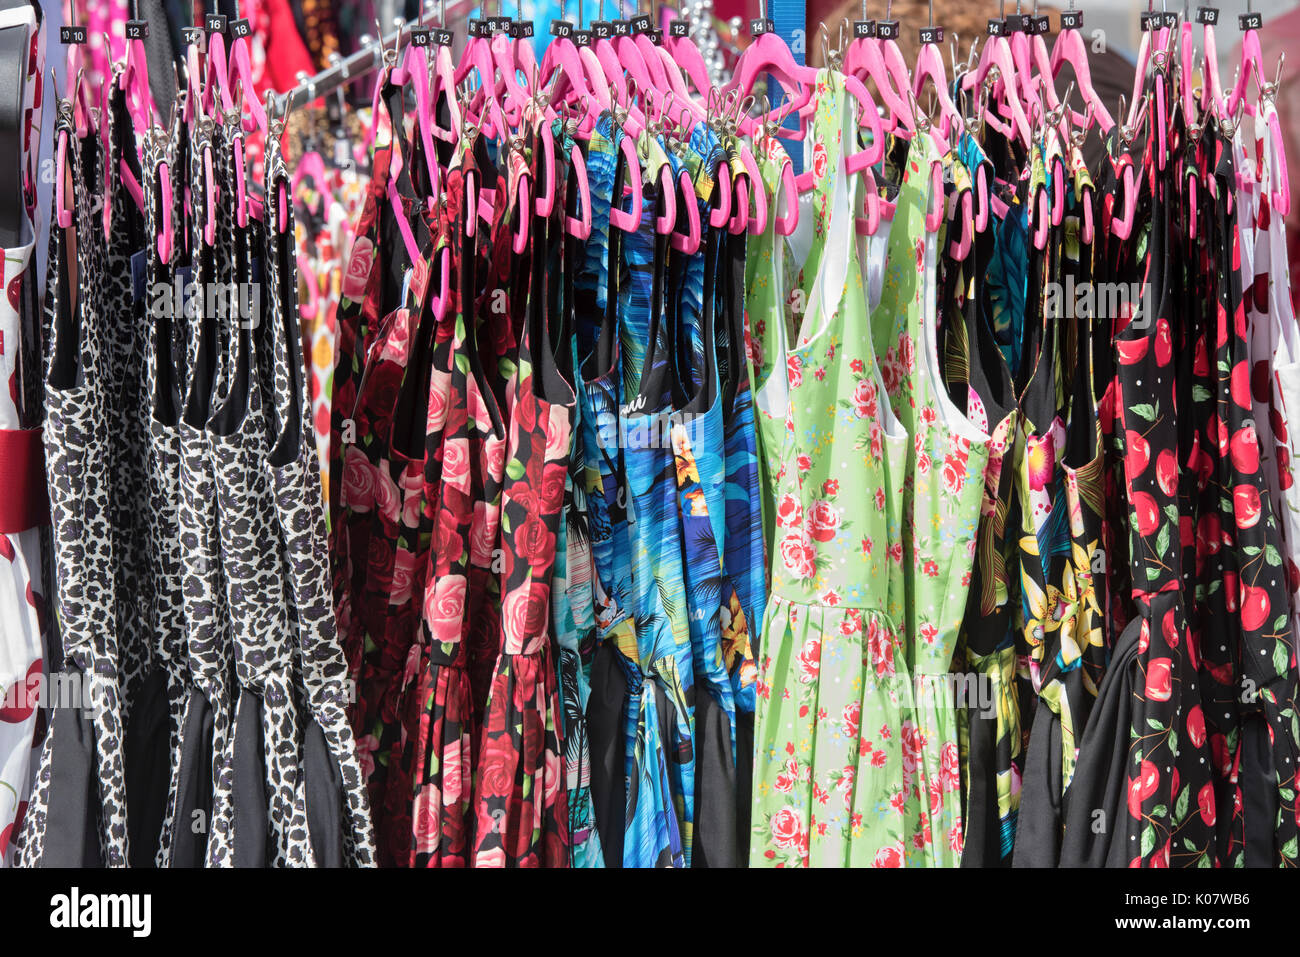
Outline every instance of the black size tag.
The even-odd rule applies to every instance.
[[[591,25],[591,33],[593,42],[601,40],[608,39],[612,36],[612,24],[608,21],[593,21]]]
[[[203,39],[203,30],[198,27],[182,27],[182,38],[187,45],[196,44],[201,44]]]
[[[1083,27],[1083,16],[1082,11],[1063,11],[1061,14],[1061,30],[1080,29]]]
[[[1160,14],[1157,12],[1144,12],[1140,14],[1140,30],[1144,32],[1149,32],[1159,28],[1160,22]]]
[[[642,14],[632,18],[630,21],[631,34],[636,35],[652,32],[652,19],[647,15]]]
[[[921,44],[934,44],[943,42],[943,28],[940,26],[925,26],[918,29],[918,39]]]
[[[147,38],[149,34],[148,23],[142,20],[132,20],[126,22],[124,27],[126,40],[142,40]]]
[[[856,38],[872,38],[876,36],[876,22],[873,20],[860,20],[853,23],[853,36]]]
[[[1051,31],[1051,20],[1049,14],[1042,14],[1031,18],[1035,35],[1049,35]]]
[[[1262,26],[1262,14],[1258,12],[1252,12],[1239,15],[1238,19],[1239,23],[1239,28],[1241,31],[1252,30],[1259,30]]]
[[[250,37],[252,32],[250,21],[244,18],[234,20],[229,22],[229,29],[231,36],[237,39]]]
[[[453,31],[439,28],[432,28],[429,32],[434,43],[440,46],[450,47],[453,43],[454,39]]]
[[[550,35],[561,38],[572,38],[575,28],[573,23],[568,21],[552,21],[550,28]]]
[[[651,29],[644,32],[644,35],[648,37],[654,45],[661,45],[663,40],[663,32],[659,29]]]
[[[515,21],[510,25],[509,34],[512,38],[521,39],[526,39],[531,38],[534,34],[534,25],[532,21],[525,20]]]
[[[409,41],[412,46],[419,47],[427,47],[430,42],[430,30],[426,27],[414,27],[410,29]]]
[[[467,21],[467,34],[471,37],[480,37],[484,36],[484,24],[482,20],[476,19],[471,19]]]
[[[670,22],[668,26],[668,36],[676,38],[684,38],[688,36],[689,30],[687,22],[681,19],[677,19]]]
[[[1200,7],[1197,10],[1196,19],[1198,23],[1208,25],[1213,25],[1217,24],[1220,12],[1218,8]]]
[[[751,18],[750,23],[751,36],[759,36],[764,34],[775,32],[774,21],[770,18]]]
[[[900,25],[898,20],[881,20],[877,22],[877,37],[883,40],[898,40],[899,34]]]
[[[225,33],[227,26],[227,17],[222,14],[209,13],[204,15],[204,28],[207,33]]]
[[[1176,28],[1179,23],[1179,16],[1176,12],[1168,11],[1162,11],[1161,16],[1161,22],[1163,27],[1168,28]]]
[[[86,26],[60,26],[60,42],[66,45],[86,43],[88,38]]]
[[[613,20],[611,24],[613,36],[617,37],[630,36],[630,22],[626,20]]]
[[[589,30],[581,29],[575,29],[573,32],[573,41],[577,47],[589,47],[592,42],[592,35]]]
[[[1013,14],[1006,17],[1006,29],[1008,33],[1024,33],[1028,31],[1029,26],[1028,22],[1030,18],[1026,15],[1017,15]]]
[[[997,18],[991,18],[987,20],[987,35],[991,37],[1004,36],[1007,32],[1007,25],[1004,19]]]

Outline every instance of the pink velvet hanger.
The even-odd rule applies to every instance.
[[[1225,115],[1222,89],[1219,75],[1215,31],[1219,11],[1214,8],[1203,8],[1198,8],[1197,19],[1202,25],[1202,47],[1204,55],[1203,64],[1205,75],[1201,93],[1201,108],[1203,112],[1211,112],[1217,115]]]
[[[1227,98],[1224,114],[1231,116],[1236,114],[1240,105],[1244,103],[1246,115],[1255,116],[1255,105],[1246,100],[1250,78],[1254,75],[1261,90],[1264,84],[1264,72],[1262,50],[1258,35],[1258,27],[1261,22],[1260,15],[1249,11],[1248,3],[1248,13],[1239,17],[1243,30],[1241,54],[1237,76],[1233,87]]]
[[[922,42],[913,75],[912,92],[919,99],[927,79],[931,81],[934,88],[940,112],[937,142],[941,143],[940,152],[947,153],[946,146],[954,131],[959,137],[964,121],[948,93],[948,83],[942,55],[937,41]],[[929,28],[935,28],[932,22]],[[940,30],[938,37],[943,36]]]
[[[769,73],[784,87],[796,110],[801,113],[811,100],[817,73],[815,69],[797,63],[788,45],[778,35],[771,31],[770,22],[763,16],[754,23],[761,31],[740,56],[730,88],[738,90],[741,96],[751,95],[757,82]],[[786,131],[786,138],[792,139],[803,138],[802,130],[797,133]]]
[[[1263,185],[1269,190],[1274,211],[1285,218],[1289,213],[1291,203],[1288,168],[1284,143],[1275,101],[1281,80],[1281,74],[1285,59],[1285,51],[1279,54],[1274,81],[1262,85],[1260,111],[1265,116],[1268,129],[1271,160],[1269,164],[1269,183]]]
[[[980,98],[985,102],[980,117],[1005,136],[1017,139],[1028,149],[1032,143],[1032,136],[1019,86],[1016,81],[1017,69],[1009,39],[1005,34],[1007,20],[1003,18],[990,21],[990,30],[997,30],[988,37],[976,68],[963,73],[961,88],[968,92],[978,86],[983,91],[987,82],[992,85],[992,93],[1000,98],[1012,121],[1011,126],[1004,125],[997,111],[989,108],[989,100],[981,91]]]
[[[442,175],[433,141],[434,130],[436,126],[429,82],[431,71],[427,44],[412,43],[407,46],[405,65],[406,81],[415,88],[416,116],[415,127],[420,139],[426,169],[429,177],[430,193],[426,200],[429,209],[434,209],[439,201]]]
[[[686,196],[685,206],[686,212],[686,232],[674,231],[669,241],[674,249],[688,255],[693,255],[699,248],[702,238],[702,222],[693,181],[690,174],[685,168],[678,173],[678,186],[681,193]]]
[[[1110,133],[1115,121],[1107,110],[1096,91],[1091,78],[1088,53],[1080,29],[1083,24],[1082,13],[1074,9],[1074,0],[1071,0],[1069,10],[1062,13],[1062,28],[1053,46],[1050,59],[1051,74],[1054,79],[1059,76],[1065,64],[1071,65],[1081,95],[1086,105],[1091,106],[1092,118],[1096,120],[1103,136]],[[1087,117],[1071,112],[1071,123],[1088,127]]]
[[[704,96],[713,85],[706,63],[694,40],[690,37],[688,21],[679,17],[664,24],[664,49],[675,67],[685,72],[690,81],[695,87],[695,91],[698,96]],[[672,70],[665,70],[666,75],[670,75]],[[759,0],[761,10],[763,0]]]
[[[854,24],[854,39],[849,42],[844,54],[844,72],[864,82],[868,79],[873,80],[887,110],[884,125],[885,131],[892,133],[901,126],[908,132],[912,132],[910,112],[902,95],[895,86],[894,77],[887,66],[881,51],[881,42],[876,35],[877,23],[867,19],[867,3],[863,0],[861,7],[862,19]]]
[[[1121,186],[1119,196],[1124,202],[1124,214],[1118,218],[1112,215],[1111,229],[1120,239],[1127,240],[1131,235],[1136,213],[1138,185],[1130,149],[1140,130],[1140,125],[1145,117],[1148,109],[1147,101],[1144,97],[1135,117],[1135,123],[1122,125],[1115,132],[1116,141],[1121,151],[1115,162],[1115,167]],[[1121,96],[1118,116],[1126,116],[1123,97]]]

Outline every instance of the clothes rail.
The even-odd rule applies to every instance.
[[[409,40],[413,28],[432,26],[434,3],[426,3],[422,14],[415,20],[402,22],[399,28],[380,38],[373,40],[362,49],[301,82],[289,91],[275,96],[273,101],[282,116],[290,110],[304,105],[374,71],[382,64],[385,50],[398,49],[403,40]],[[452,4],[449,11],[444,8],[440,18],[444,25],[446,21],[448,12],[454,20],[467,18],[469,12],[481,5],[477,0],[461,0]]]

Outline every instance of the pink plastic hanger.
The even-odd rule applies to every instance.
[[[264,115],[268,124],[267,140],[268,150],[273,152],[276,159],[269,163],[266,170],[267,190],[268,196],[275,195],[277,215],[274,227],[280,235],[284,235],[288,230],[289,205],[291,201],[291,183],[279,149],[284,132],[286,118],[284,112],[276,109],[275,93],[269,89],[266,93],[266,101]],[[287,104],[287,99],[281,102]]]
[[[462,101],[462,110],[470,114],[486,136],[495,139],[504,136],[508,126],[504,111],[498,97],[498,77],[490,46],[491,36],[486,31],[485,20],[470,20],[470,34],[463,52],[461,61],[453,75],[453,83],[458,88],[468,79],[471,73],[478,72],[479,86],[472,101]]]
[[[989,172],[991,164],[987,159],[979,163],[972,172],[974,195],[972,205],[975,231],[982,232],[987,228],[991,205],[991,199],[989,189]],[[974,116],[966,117],[966,133],[978,143],[988,110],[986,101],[990,91],[987,86],[981,86],[981,100],[978,104]]]
[[[1135,68],[1133,89],[1128,116],[1123,121],[1129,127],[1134,127],[1140,99],[1144,99],[1143,94],[1153,49],[1152,35],[1155,31],[1149,27],[1150,20],[1158,16],[1152,9],[1152,0],[1148,0],[1148,8],[1141,18],[1143,26]]]

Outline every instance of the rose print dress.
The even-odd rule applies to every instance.
[[[501,623],[497,657],[479,737],[473,804],[475,827],[472,861],[474,867],[564,867],[569,863],[567,794],[563,769],[559,703],[550,592],[556,537],[562,511],[576,398],[573,387],[562,375],[553,350],[549,283],[557,279],[546,271],[546,221],[533,216],[524,257],[528,293],[519,345],[516,377],[509,387],[515,398],[510,422],[501,508]],[[539,181],[541,149],[534,149],[533,181]]]
[[[851,227],[857,183],[844,172],[843,158],[856,129],[854,106],[837,74],[823,70],[817,77],[817,112],[810,131],[810,156],[816,184],[804,214],[814,222],[814,237],[798,293],[805,306],[800,332],[788,354],[772,354],[769,365],[787,378],[789,400],[781,415],[787,425],[773,492],[776,530],[771,559],[771,590],[762,627],[755,733],[754,793],[750,850],[750,866],[902,866],[908,827],[904,814],[910,798],[903,781],[915,773],[916,750],[904,754],[904,721],[912,712],[912,690],[902,628],[902,474],[908,438],[891,413],[871,344],[866,295]]]
[[[746,352],[753,393],[759,473],[759,491],[765,544],[773,541],[775,522],[774,492],[781,466],[789,383],[783,363],[790,339],[788,309],[783,292],[789,287],[786,277],[786,238],[775,231],[778,215],[789,215],[788,210],[779,209],[781,167],[790,160],[778,139],[772,138],[756,145],[760,170],[769,199],[770,214],[764,232],[748,240],[746,262]]]
[[[906,863],[916,866],[955,866],[961,858],[962,834],[955,686],[948,678],[969,587],[992,437],[972,423],[950,399],[939,375],[936,309],[936,261],[938,237],[926,229],[924,221],[931,204],[931,168],[939,160],[929,137],[916,137],[909,150],[889,240],[889,252],[880,304],[872,313],[872,338],[886,347],[881,364],[889,402],[912,440],[908,447],[902,507],[902,578],[906,611],[906,660],[914,681],[915,701],[902,723],[904,825],[907,830]]]

